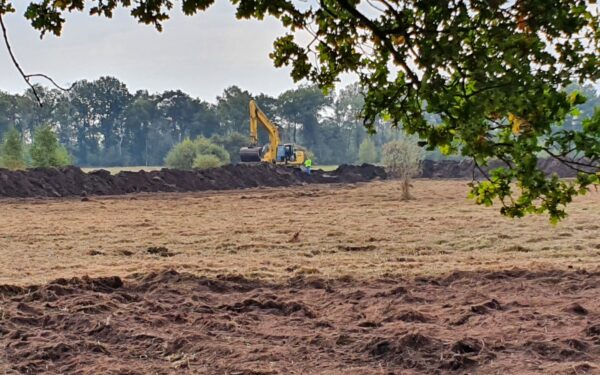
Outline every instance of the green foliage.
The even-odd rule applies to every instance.
[[[70,165],[74,162],[73,161],[72,157],[67,149],[63,145],[59,145],[55,152],[56,166],[65,166]]]
[[[374,142],[372,138],[368,137],[363,140],[363,141],[360,145],[358,154],[358,158],[360,163],[366,163],[373,164],[377,162],[378,156],[377,150]]]
[[[37,129],[35,133],[33,142],[30,148],[29,152],[31,159],[31,163],[33,167],[57,167],[69,165],[71,161],[70,155],[64,146],[60,145],[54,132],[49,126],[44,126]]]
[[[182,169],[192,169],[194,160],[197,156],[196,147],[193,141],[189,139],[185,139],[182,143],[175,145],[168,153],[165,159],[165,165],[171,168]]]
[[[196,157],[193,164],[193,168],[201,169],[205,169],[214,168],[221,166],[224,164],[217,156],[210,154],[201,154]]]
[[[239,152],[241,148],[249,145],[250,141],[249,136],[237,132],[233,132],[226,135],[214,135],[211,139],[212,142],[223,147],[228,153],[232,163],[236,163],[240,162]]]
[[[181,143],[176,145],[170,150],[165,159],[165,163],[169,168],[186,169],[193,169],[199,161],[199,168],[206,168],[202,165],[209,165],[211,158],[199,158],[199,156],[211,156],[219,162],[219,165],[223,165],[229,163],[230,160],[229,155],[223,147],[216,144],[205,138],[200,137],[195,140],[186,139]]]
[[[26,164],[24,154],[24,148],[20,133],[15,128],[11,128],[4,136],[4,140],[0,148],[0,165],[1,167],[13,170],[22,169],[26,167]]]
[[[230,158],[229,154],[223,147],[213,143],[208,139],[200,137],[195,140],[194,143],[196,147],[196,151],[197,155],[213,155],[219,159],[224,165],[230,162]]]
[[[114,159],[123,155],[119,140],[124,132],[122,117],[133,99],[124,83],[113,77],[102,77],[95,81],[91,82],[85,80],[76,82],[71,89],[68,102],[60,104],[61,110],[65,111],[64,115],[79,123],[81,128],[77,129],[78,141],[82,146],[75,155],[80,163],[92,164],[99,159],[105,157],[110,160],[108,165],[114,165]],[[81,132],[94,129],[94,136],[87,136]],[[100,138],[102,142],[102,148],[99,143]],[[60,121],[62,127],[63,121]]]
[[[238,132],[243,134],[247,134],[249,130],[249,115],[248,104],[252,96],[248,91],[243,90],[236,86],[232,86],[225,89],[222,95],[217,98],[217,105],[216,110],[223,127],[229,132]]]
[[[320,132],[318,113],[330,103],[330,98],[325,96],[318,86],[303,86],[294,90],[289,90],[281,94],[278,99],[278,114],[286,125],[291,128],[291,134],[288,134],[288,138],[294,143],[299,143],[312,150],[320,149],[324,148],[324,140]],[[296,133],[297,125],[301,125],[302,129],[301,141]]]

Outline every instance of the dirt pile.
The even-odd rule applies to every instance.
[[[483,177],[482,173],[476,168],[473,160],[463,160],[424,160],[423,165],[422,178],[445,178],[472,179],[474,174],[477,179]],[[574,177],[578,174],[576,171],[557,160],[552,158],[538,160],[538,167],[547,174],[549,175],[554,173],[563,178]],[[482,169],[486,171],[496,168],[505,166],[503,163],[494,161],[490,163],[488,167]]]
[[[347,278],[337,280],[297,277],[281,284],[271,284],[238,276],[200,277],[168,270],[164,272],[134,275],[123,280],[117,277],[60,279],[45,285],[32,287],[0,286],[0,368],[0,373],[157,374],[186,373],[219,374],[376,374],[388,373],[419,374],[466,373],[475,374],[508,373],[581,374],[598,372],[600,360],[600,303],[597,298],[600,286],[600,273],[546,271],[538,273],[520,270],[488,273],[457,273],[445,278],[393,279],[358,281]]]
[[[364,182],[380,179],[386,179],[387,175],[383,167],[366,164],[360,166],[352,165],[341,165],[335,171],[325,172],[317,169],[309,176],[298,168],[286,168],[263,164],[257,165],[232,165],[206,170],[195,170],[191,171],[167,169],[157,171],[123,172],[113,175],[104,170],[87,173],[76,167],[33,169],[22,171],[11,171],[0,168],[0,197],[62,197],[96,195],[119,195],[143,192],[187,192],[213,190],[224,190],[250,188],[262,186],[269,187],[280,187],[293,186],[311,183],[349,183]],[[425,160],[423,166],[422,178],[454,178],[469,179],[473,177],[474,165],[471,160],[453,161],[449,160],[439,161]],[[556,173],[561,177],[575,177],[574,171],[552,158],[539,161],[541,169],[549,173]],[[475,170],[476,179],[482,177],[480,172]],[[492,163],[490,169],[501,165]]]
[[[141,192],[182,192],[249,188],[262,186],[271,187],[293,186],[308,183],[353,183],[387,178],[383,168],[371,165],[354,166],[344,165],[331,172],[315,171],[309,176],[297,168],[285,168],[262,164],[260,165],[230,165],[215,169],[189,171],[168,169],[157,171],[123,172],[113,175],[104,170],[87,173],[76,167],[37,169],[32,169],[25,171],[11,171],[0,168],[0,197],[61,197],[95,195],[118,195]]]

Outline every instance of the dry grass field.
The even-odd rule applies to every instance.
[[[183,194],[158,194],[80,199],[0,201],[0,371],[5,374],[231,374],[246,375],[305,374],[355,375],[408,374],[599,374],[600,348],[600,192],[578,199],[570,208],[570,218],[553,228],[545,216],[513,220],[499,216],[496,208],[481,208],[466,199],[465,182],[423,180],[414,182],[415,201],[400,202],[396,182]]]
[[[467,188],[464,181],[439,181],[419,180],[414,183],[415,201],[403,202],[398,200],[397,182],[383,182],[346,186],[308,186],[295,188],[177,194],[147,194],[118,197],[94,197],[87,201],[76,199],[48,200],[0,200],[0,265],[0,284],[40,284],[59,277],[121,275],[156,270],[168,267],[201,275],[237,274],[274,280],[309,274],[325,277],[352,276],[356,278],[382,277],[388,275],[444,275],[456,270],[492,270],[516,267],[530,269],[567,268],[595,270],[600,264],[600,193],[594,192],[574,202],[569,209],[569,218],[554,228],[543,216],[514,220],[501,217],[497,207],[483,208],[466,199]]]

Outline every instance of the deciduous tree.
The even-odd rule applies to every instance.
[[[12,128],[4,134],[4,139],[0,147],[0,165],[1,167],[13,170],[22,169],[26,167],[25,157],[23,144],[20,133],[14,128]]]
[[[71,159],[64,146],[59,144],[55,132],[48,126],[42,126],[35,131],[34,139],[29,151],[33,168],[34,167],[57,167],[69,165],[71,163]]]
[[[383,146],[382,161],[385,166],[388,173],[392,177],[401,179],[401,199],[406,200],[412,199],[410,192],[410,183],[412,178],[419,174],[425,154],[414,138],[405,138],[400,140],[390,142]]]

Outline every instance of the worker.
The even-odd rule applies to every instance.
[[[307,158],[304,163],[305,170],[308,176],[309,175],[311,174],[312,160],[310,158]]]

